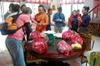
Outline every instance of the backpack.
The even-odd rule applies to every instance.
[[[1,33],[2,35],[6,35],[13,34],[22,27],[22,26],[18,28],[16,24],[16,21],[20,14],[16,14],[16,15],[9,16],[2,25]]]
[[[44,38],[38,38],[38,40],[33,40],[32,45],[32,51],[36,53],[41,54],[47,53],[48,49],[48,47],[47,43]]]

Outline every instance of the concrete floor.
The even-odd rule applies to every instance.
[[[0,52],[0,66],[12,66],[12,63],[11,58],[7,50]]]

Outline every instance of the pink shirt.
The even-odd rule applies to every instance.
[[[18,18],[16,22],[18,28],[22,26],[26,23],[30,22],[30,15],[26,14],[21,14]],[[20,29],[15,33],[11,35],[8,35],[8,37],[13,38],[19,40],[23,40],[24,33],[22,28]]]

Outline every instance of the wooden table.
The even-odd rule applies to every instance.
[[[55,38],[55,45],[54,46],[49,46],[48,51],[46,54],[38,54],[38,53],[36,53],[36,52],[32,51],[32,49],[31,49],[31,42],[30,43],[28,43],[28,51],[27,52],[29,52],[32,55],[32,57],[36,57],[37,59],[42,59],[48,61],[47,65],[46,66],[63,66],[63,64],[62,61],[64,61],[64,60],[72,60],[72,59],[75,59],[79,57],[85,56],[83,54],[84,54],[84,51],[87,51],[87,48],[89,48],[90,44],[91,44],[91,39],[88,38],[89,40],[86,40],[87,39],[87,36],[84,35],[84,34],[80,34],[82,38],[84,38],[85,40],[84,39],[83,46],[82,46],[83,47],[81,50],[74,50],[74,51],[71,51],[71,55],[70,56],[65,56],[63,54],[60,54],[57,52],[57,43],[62,40],[61,38]],[[69,66],[69,65],[66,65],[67,63],[65,64],[65,66]],[[28,65],[28,66],[31,66],[31,65]],[[43,66],[45,66],[44,64]],[[59,63],[61,63],[59,64]],[[62,64],[60,65],[60,64]],[[87,35],[87,34],[86,34]],[[45,63],[44,63],[45,64]],[[41,66],[41,65],[40,65]]]
[[[57,50],[57,43],[63,39],[56,38],[55,41],[55,45],[53,46],[49,46],[48,51],[46,54],[39,54],[35,52],[30,49],[32,55],[39,59],[41,59],[49,61],[58,61],[56,62],[61,61],[68,60],[77,58],[81,56],[82,52],[81,50],[77,51],[71,51],[71,55],[69,56],[64,56],[63,54],[59,54]],[[31,48],[31,43],[30,46]]]

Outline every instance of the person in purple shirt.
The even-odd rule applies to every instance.
[[[87,27],[88,27],[89,23],[91,19],[89,13],[88,15],[89,10],[89,7],[85,6],[84,5],[82,12],[83,14],[82,19],[82,23],[81,23],[79,31],[81,32],[85,32]]]

